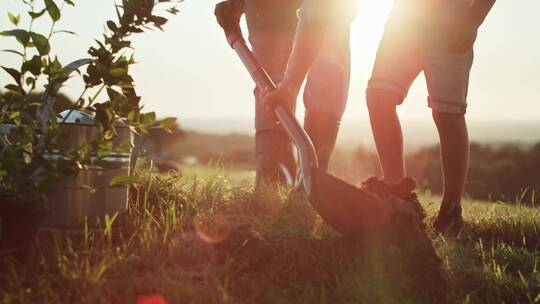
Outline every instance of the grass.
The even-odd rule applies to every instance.
[[[443,262],[445,281],[433,285],[421,280],[427,267],[401,248],[379,239],[349,240],[338,236],[322,223],[303,197],[286,189],[253,191],[249,173],[237,174],[214,169],[193,167],[185,169],[181,175],[166,175],[149,172],[142,174],[144,182],[132,192],[129,213],[109,220],[101,230],[85,230],[78,234],[48,232],[40,234],[32,247],[22,254],[0,253],[0,290],[2,303],[136,303],[140,296],[159,294],[169,303],[423,303],[438,302],[461,303],[540,303],[539,240],[540,210],[522,205],[466,201],[464,206],[466,224],[460,240],[448,240],[431,234],[434,245]],[[421,200],[428,213],[429,222],[438,209],[437,197],[423,196]]]

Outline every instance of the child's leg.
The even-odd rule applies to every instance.
[[[433,117],[439,133],[440,140],[444,187],[443,198],[440,210],[436,220],[433,224],[436,230],[451,235],[458,235],[463,222],[461,214],[461,201],[464,189],[468,165],[469,146],[467,130],[465,119],[469,78],[469,74],[473,60],[473,51],[456,54],[430,50],[426,50],[421,58],[428,87],[429,96],[428,103],[433,112]]]
[[[460,114],[452,114],[433,111],[433,117],[439,133],[441,158],[443,172],[444,189],[442,203],[443,208],[450,206],[460,206],[464,190],[468,168],[469,156],[469,144],[467,128],[464,115]]]
[[[417,54],[415,45],[416,39],[414,35],[403,29],[408,28],[399,23],[392,22],[392,17],[387,25],[378,50],[370,81],[366,92],[367,102],[372,130],[384,178],[388,182],[398,182],[405,177],[405,169],[403,151],[403,140],[400,122],[395,108],[402,103],[411,85],[422,69]]]
[[[405,168],[403,152],[403,140],[400,122],[396,110],[397,105],[401,102],[402,97],[393,93],[381,90],[370,90],[367,94],[367,102],[369,113],[371,126],[379,157],[384,179],[389,182],[400,182],[405,176]]]

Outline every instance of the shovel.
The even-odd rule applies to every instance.
[[[353,186],[333,176],[318,168],[317,156],[312,142],[291,111],[282,104],[278,103],[273,110],[279,122],[284,128],[298,150],[300,174],[298,176],[297,187],[305,192],[312,206],[327,224],[342,235],[351,236],[356,236],[374,231],[383,226],[390,218],[390,208],[377,197],[368,191]],[[260,90],[273,90],[276,86],[265,71],[259,64],[251,51],[247,46],[241,32],[238,27],[235,31],[226,32],[226,36],[230,45],[236,52]]]

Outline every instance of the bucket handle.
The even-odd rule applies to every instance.
[[[38,110],[36,114],[38,121],[40,121],[42,125],[48,123],[52,119],[50,115],[55,102],[55,99],[58,93],[64,82],[68,80],[71,74],[76,71],[83,66],[91,63],[92,59],[87,58],[83,58],[72,62],[64,67],[61,75],[55,79],[49,84],[41,98],[43,102],[42,106]]]
[[[45,92],[41,97],[43,104],[36,113],[38,121],[40,121],[42,125],[47,123],[52,119],[50,116],[58,92],[63,85],[65,81],[67,81],[72,73],[76,71],[80,68],[91,63],[92,59],[88,58],[84,58],[72,62],[64,67],[62,74],[53,81],[47,88]],[[132,145],[133,147],[130,156],[130,161],[128,174],[131,176],[139,154],[139,148],[135,141],[132,138]],[[0,126],[0,141],[5,145],[9,145],[9,141],[7,140],[6,135],[11,129],[8,130]],[[7,130],[7,133],[3,132]]]

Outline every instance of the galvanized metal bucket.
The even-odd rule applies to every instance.
[[[93,228],[103,227],[104,221],[107,215],[111,218],[116,214],[121,214],[127,210],[128,194],[127,187],[109,187],[111,179],[116,176],[130,174],[130,167],[134,165],[135,157],[131,157],[131,152],[124,153],[113,153],[105,159],[108,163],[115,163],[114,169],[97,165],[89,166],[85,169],[80,171],[74,176],[66,179],[60,183],[55,191],[46,195],[47,215],[41,227],[61,229],[80,229],[86,226]],[[61,149],[76,149],[86,142],[91,142],[101,131],[99,127],[93,124],[93,118],[86,113],[74,111],[67,111],[60,114],[61,128],[62,132],[61,141]],[[58,119],[50,116],[50,110],[54,104],[54,99],[63,82],[68,79],[70,74],[86,64],[90,63],[90,59],[80,59],[64,67],[64,77],[59,77],[56,83],[49,87],[42,98],[44,103],[37,115],[42,124],[46,124],[52,119]],[[122,126],[116,126],[117,136],[113,142],[113,148],[129,140],[133,143],[132,133],[128,127]],[[14,125],[0,125],[0,150],[10,144],[7,136]],[[60,152],[54,152],[44,156],[55,161],[58,157]]]
[[[114,164],[116,168],[113,169],[95,165],[80,171],[74,176],[64,180],[58,185],[57,190],[46,195],[47,214],[43,223],[43,227],[54,228],[62,228],[79,229],[85,226],[92,227],[102,226],[107,215],[112,218],[115,214],[121,214],[127,210],[128,192],[127,187],[109,187],[111,179],[116,176],[129,174],[131,156],[129,151],[125,153],[113,153],[104,159],[110,164]],[[64,123],[61,128],[63,129],[62,140],[62,148],[78,148],[85,142],[91,142],[100,131],[100,128],[94,125],[77,123]],[[118,136],[113,142],[113,148],[128,140],[132,140],[131,132],[128,127],[118,126],[116,129]],[[7,136],[14,125],[0,125],[0,146],[4,147],[10,144]],[[44,157],[54,160],[58,158],[59,154],[54,152]]]
[[[57,190],[47,195],[47,204],[48,213],[42,226],[54,228],[81,228],[85,226],[93,227],[103,225],[104,219],[108,214],[111,218],[115,215],[127,211],[128,187],[109,187],[111,179],[116,176],[129,174],[130,153],[113,153],[104,159],[109,163],[113,163],[118,168],[111,169],[96,165],[89,166],[84,170],[79,171],[74,177],[66,179],[59,185]],[[91,141],[101,131],[98,127],[93,125],[74,123],[67,123],[62,126],[63,131],[62,145],[66,148],[75,148],[80,147],[82,143]],[[126,127],[116,127],[118,136],[112,146],[117,146],[131,137],[131,131]],[[52,153],[46,156],[51,159],[57,158],[58,154]]]

